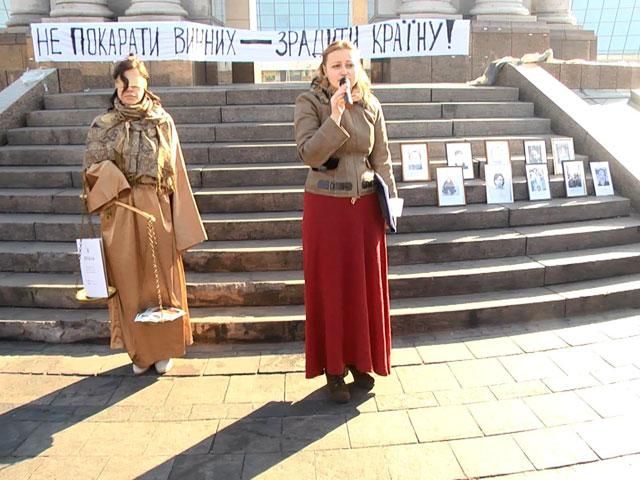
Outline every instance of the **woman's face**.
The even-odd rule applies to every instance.
[[[125,91],[125,83],[118,77],[115,82],[115,86],[119,100],[126,105],[133,105],[138,103],[143,99],[145,91],[147,87],[147,81],[140,73],[137,69],[131,69],[124,72],[123,76],[127,78],[128,82],[128,87]]]
[[[355,85],[359,64],[358,56],[356,52],[349,49],[344,48],[331,52],[327,57],[326,63],[324,66],[325,70],[325,74],[331,86],[336,89],[339,87],[340,80],[345,76],[349,78],[352,86]]]

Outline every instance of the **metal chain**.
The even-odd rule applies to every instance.
[[[156,255],[157,239],[153,224],[155,219],[149,218],[147,220],[147,230],[149,242],[152,258],[158,301],[160,312],[162,312],[163,308],[158,268]]]

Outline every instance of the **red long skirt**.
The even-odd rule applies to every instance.
[[[391,332],[390,323],[385,226],[376,194],[364,196],[352,204],[351,199],[326,196],[306,192],[304,196],[303,235],[303,250],[306,318],[305,329],[306,377],[311,378],[325,373],[337,375],[342,373],[346,365],[353,365],[360,371],[386,375],[390,373]]]

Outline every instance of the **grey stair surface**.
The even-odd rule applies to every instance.
[[[588,167],[589,155],[576,154],[586,167],[588,196],[566,199],[563,177],[550,175],[552,200],[529,202],[524,171],[524,140],[545,140],[549,172],[554,173],[550,142],[555,136],[550,119],[536,117],[531,103],[518,101],[518,89],[503,87],[474,88],[461,84],[376,85],[374,90],[383,105],[398,188],[406,203],[398,234],[387,236],[393,329],[397,333],[415,333],[447,328],[515,321],[524,322],[640,306],[640,217],[623,196],[595,197]],[[297,158],[293,135],[294,101],[305,85],[162,88],[156,91],[177,123],[189,177],[210,239],[184,254],[194,335],[198,341],[255,341],[300,340],[304,334],[304,322],[301,230],[304,183],[308,170]],[[74,298],[80,282],[74,240],[99,227],[99,218],[89,223],[81,202],[83,145],[90,122],[107,108],[111,90],[45,96],[44,109],[28,113],[25,126],[8,130],[8,144],[0,147],[0,337],[65,342],[108,338],[108,317],[105,305],[79,304]],[[401,182],[401,144],[427,142],[431,179],[439,166],[446,166],[445,144],[464,141],[471,144],[476,179],[465,181],[466,206],[439,208],[435,182]],[[487,205],[484,180],[485,141],[507,140],[511,151],[515,203]]]

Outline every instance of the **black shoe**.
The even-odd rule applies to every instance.
[[[346,384],[345,384],[343,376],[339,375],[334,375],[326,374],[327,383],[327,387],[329,392],[329,397],[333,402],[342,404],[350,402],[351,396],[349,390]]]
[[[369,374],[365,372],[361,372],[352,366],[348,366],[349,371],[352,373],[354,380],[354,385],[359,388],[368,391],[372,390],[375,384],[375,379]]]

